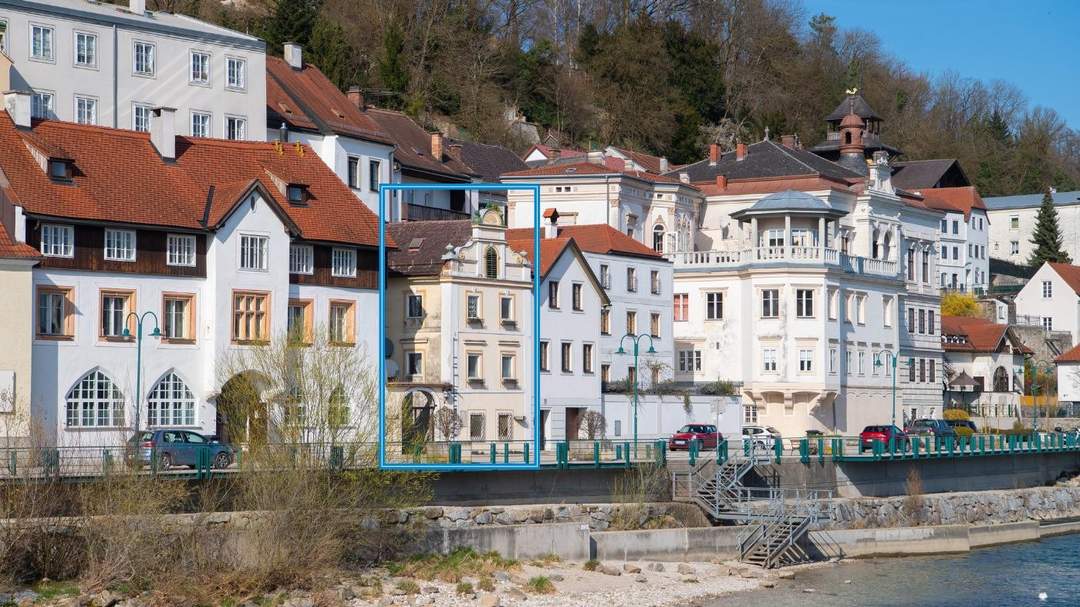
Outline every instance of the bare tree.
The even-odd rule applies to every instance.
[[[597,411],[590,410],[581,415],[579,431],[584,433],[587,440],[601,440],[605,437],[606,433],[607,422],[603,414]]]
[[[452,441],[456,439],[460,432],[463,425],[462,419],[458,411],[454,408],[448,406],[444,406],[436,410],[433,416],[433,424],[443,438],[443,440]]]

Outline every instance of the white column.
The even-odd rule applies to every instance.
[[[818,225],[818,247],[822,249],[826,248],[826,218],[823,216],[819,218]],[[822,255],[823,258],[823,252]]]
[[[784,246],[785,244],[784,254],[785,258],[790,258],[792,254],[793,243],[792,242],[791,223],[791,219],[790,215],[785,215],[785,223]]]
[[[750,221],[751,239],[751,248],[756,249],[759,244],[757,218],[753,216]]]

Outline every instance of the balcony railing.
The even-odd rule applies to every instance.
[[[409,203],[407,206],[407,217],[409,221],[453,220],[469,219],[470,215],[466,212],[427,206]]]
[[[849,272],[889,277],[899,277],[899,269],[898,262],[852,256],[830,248],[799,246],[778,246],[776,247],[756,247],[738,250],[724,250],[698,251],[677,253],[672,256],[677,269],[734,269],[752,265],[777,263],[833,266]]]

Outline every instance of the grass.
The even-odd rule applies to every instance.
[[[536,594],[550,594],[555,592],[555,587],[552,581],[547,576],[534,576],[528,580],[526,586],[529,591]]]
[[[428,580],[437,580],[449,583],[458,583],[465,577],[490,577],[494,572],[514,569],[518,567],[517,561],[504,558],[496,552],[479,553],[470,548],[462,548],[454,551],[447,555],[425,555],[414,557],[401,563],[397,563],[387,567],[392,575]]]
[[[484,577],[479,580],[477,584],[477,589],[487,592],[495,592],[495,585],[493,580],[489,577]]]
[[[41,600],[50,600],[56,598],[75,596],[80,594],[79,588],[76,584],[67,582],[43,581],[32,588],[36,592]]]
[[[459,595],[470,595],[474,593],[474,589],[471,583],[462,581],[456,584],[456,593]]]
[[[583,569],[587,571],[596,571],[600,564],[599,560],[591,559],[583,564]]]
[[[418,584],[411,580],[399,580],[396,585],[397,589],[408,595],[420,594],[420,588]]]
[[[549,553],[538,558],[530,562],[531,565],[539,567],[552,565],[561,562],[561,557],[558,555],[553,553]]]

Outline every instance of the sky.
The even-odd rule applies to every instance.
[[[934,76],[953,69],[963,77],[1011,82],[1022,90],[1032,107],[1040,105],[1055,109],[1073,129],[1080,129],[1080,0],[901,0],[897,2],[838,0],[803,0],[808,17],[823,12],[836,17],[838,25],[844,29],[858,28],[874,32],[880,39],[884,50],[909,65],[913,70]]]

